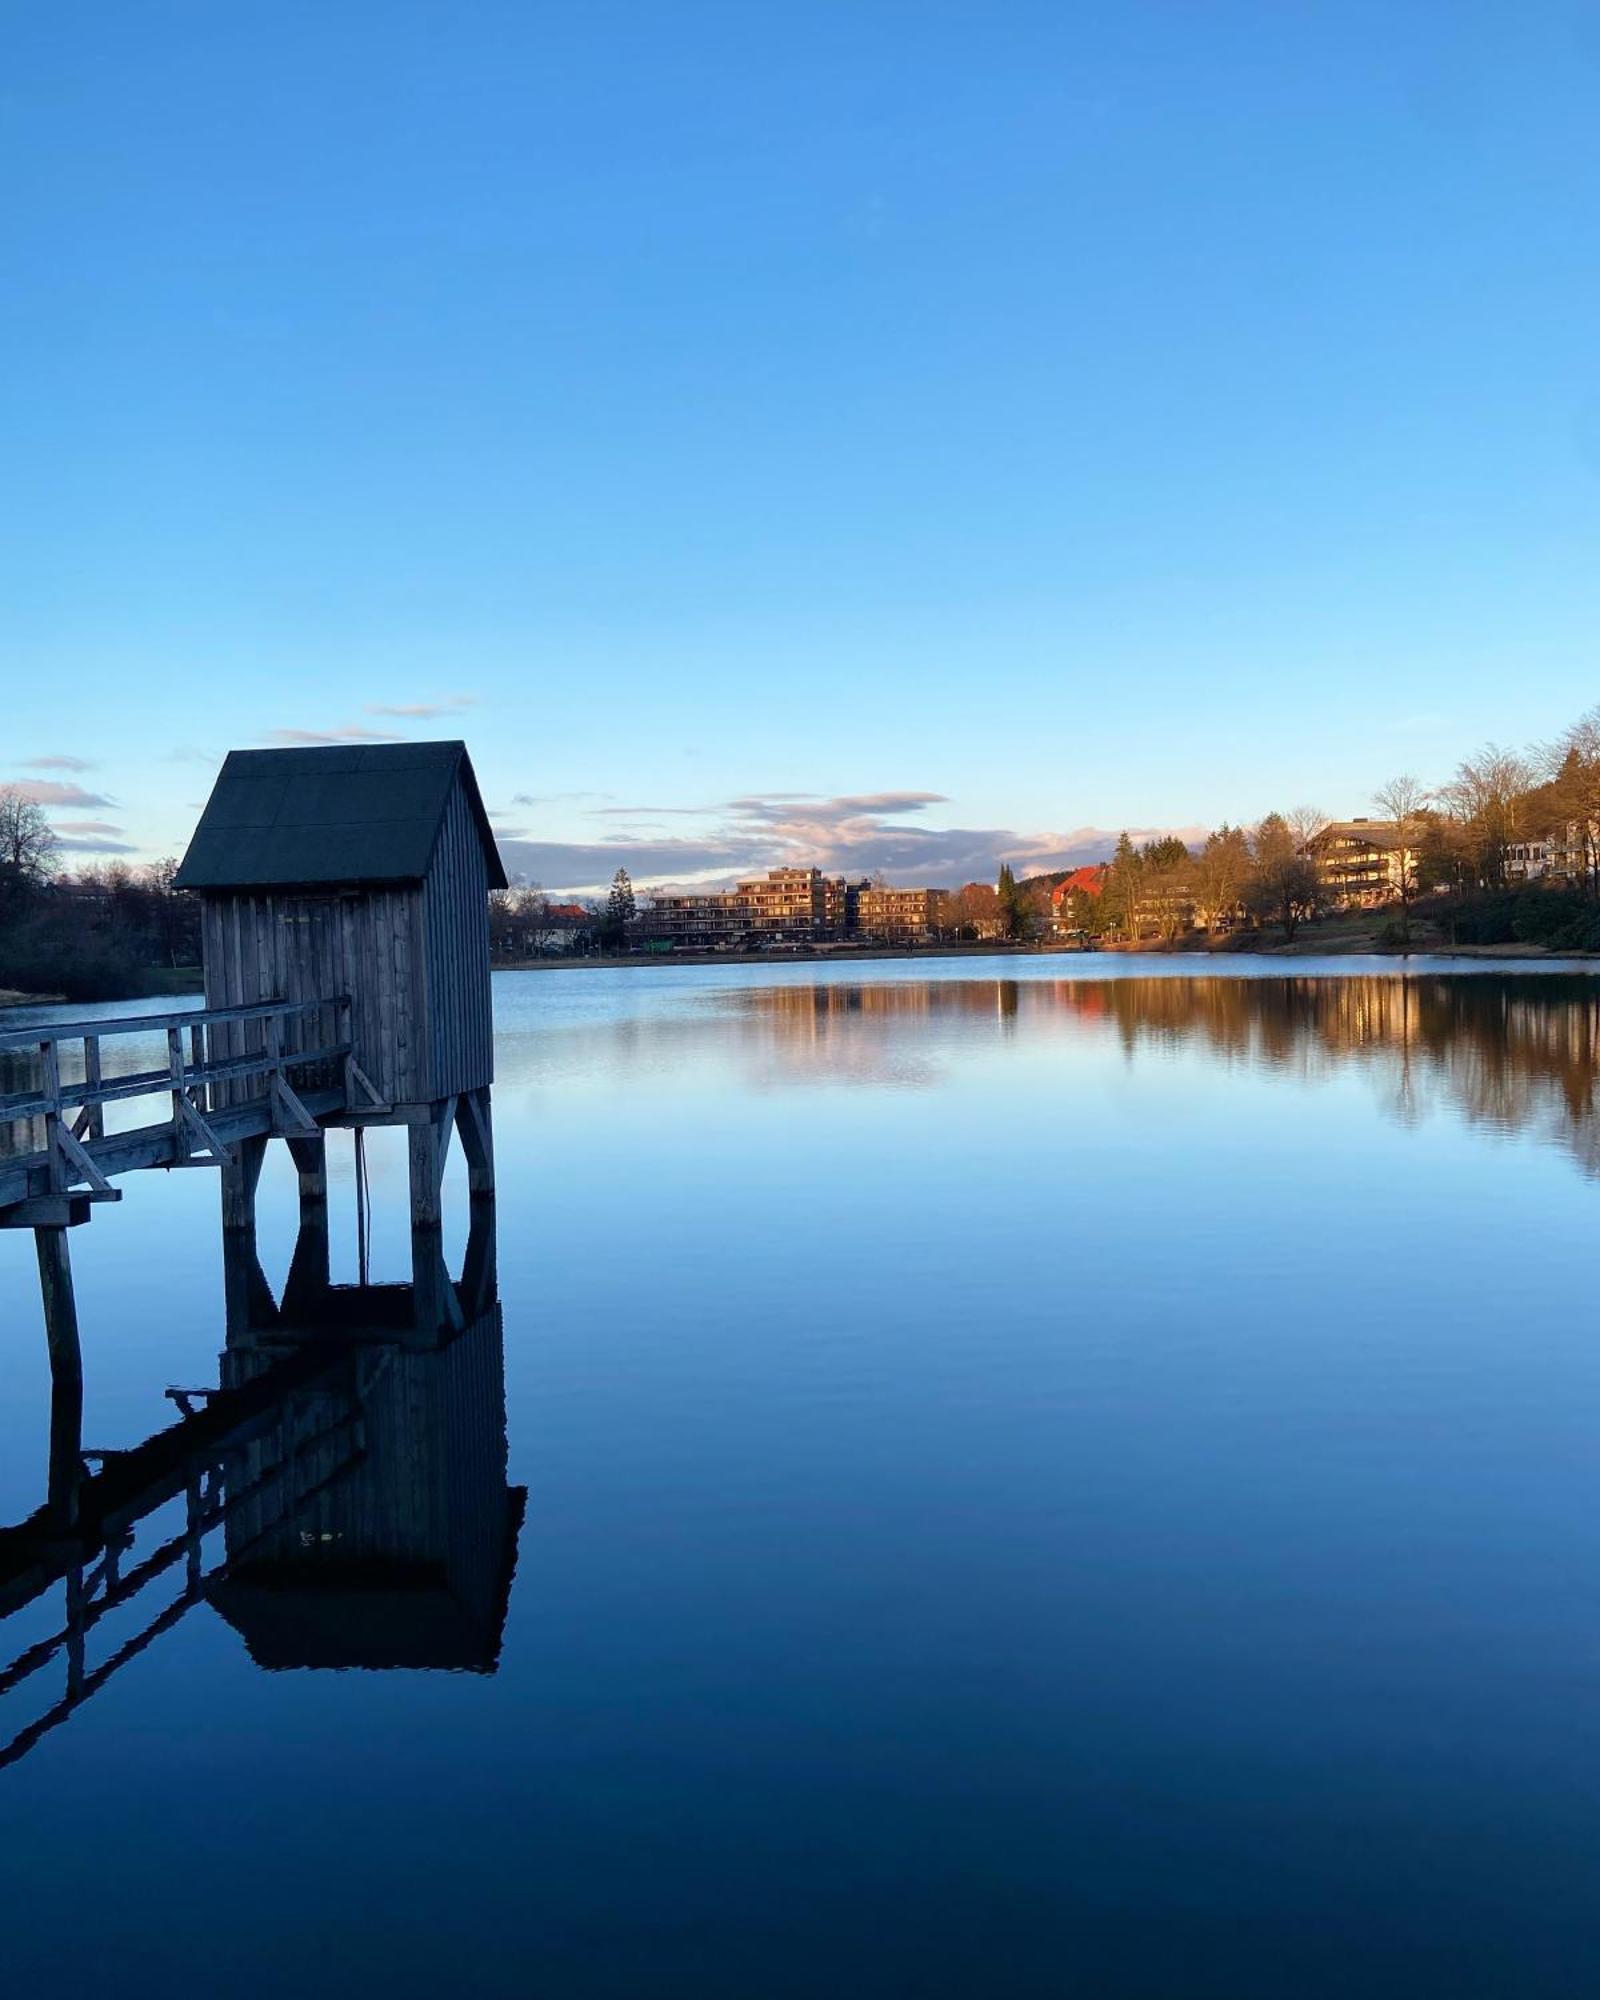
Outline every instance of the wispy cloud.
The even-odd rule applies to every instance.
[[[81,808],[114,807],[115,801],[107,796],[88,791],[72,782],[34,779],[14,781],[12,788],[28,801],[44,806],[77,807]]]
[[[477,696],[462,694],[449,696],[438,700],[403,704],[371,703],[365,705],[365,712],[370,715],[411,719],[432,719],[456,713],[476,705]]]
[[[42,770],[57,770],[81,773],[94,768],[93,761],[67,754],[48,754],[22,760],[22,768]]]
[[[102,820],[86,819],[82,820],[65,820],[55,822],[54,830],[60,836],[103,836],[116,837],[122,834],[123,828],[118,824]]]
[[[359,725],[341,725],[329,730],[321,731],[291,728],[272,729],[266,732],[266,740],[279,746],[320,746],[353,743],[374,743],[395,742],[405,740],[393,733],[378,732]]]
[[[728,802],[727,810],[737,815],[775,825],[810,824],[830,826],[882,815],[903,815],[918,812],[928,805],[947,803],[947,795],[929,791],[886,791],[829,798],[783,792],[748,795]]]
[[[593,799],[612,799],[616,794],[600,791],[576,791],[558,794],[538,795],[521,792],[511,796],[511,805],[522,807],[535,807],[551,804],[576,803]]]
[[[968,880],[992,881],[1003,861],[1022,874],[1061,870],[1110,857],[1118,830],[1093,827],[1029,832],[1003,827],[931,827],[918,821],[928,807],[949,803],[946,795],[930,791],[889,790],[833,797],[791,793],[751,793],[712,809],[620,807],[595,816],[626,820],[616,833],[591,842],[537,841],[504,831],[500,844],[509,869],[558,892],[585,892],[603,887],[620,865],[643,887],[718,886],[777,865],[815,866],[855,880],[881,870],[905,886],[956,886]],[[702,818],[704,827],[677,835],[649,824],[668,815]],[[1129,828],[1138,842],[1172,830],[1189,840],[1203,838],[1203,828]]]
[[[59,839],[58,844],[62,851],[83,854],[118,855],[132,854],[138,851],[134,844],[126,841],[96,836],[76,836]]]

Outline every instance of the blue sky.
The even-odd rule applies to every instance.
[[[74,850],[180,851],[222,752],[289,734],[464,734],[516,867],[556,888],[605,879],[617,860],[664,880],[806,856],[933,881],[1084,853],[1119,826],[1196,828],[1305,800],[1348,813],[1399,768],[1435,781],[1481,741],[1544,738],[1599,698],[1600,598],[1600,11],[1571,4],[851,4],[179,4],[63,5],[13,12],[0,76],[1,248],[0,777],[43,787]]]

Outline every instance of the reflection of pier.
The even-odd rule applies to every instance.
[[[507,1486],[502,1324],[495,1294],[493,1208],[478,1201],[461,1279],[430,1271],[424,1284],[341,1287],[326,1283],[324,1247],[303,1233],[281,1302],[265,1283],[248,1230],[226,1237],[228,1320],[219,1387],[170,1391],[179,1419],[128,1451],[84,1455],[80,1444],[81,1392],[55,1377],[48,1497],[28,1520],[0,1531],[0,1624],[60,1589],[61,1618],[0,1667],[0,1766],[16,1761],[201,1602],[210,1602],[244,1637],[253,1658],[263,1667],[394,1666],[494,1671],[498,1656],[524,1494]],[[4,1716],[55,1665],[65,1678],[53,1700],[15,1727]],[[98,1663],[89,1657],[101,1622],[139,1606],[154,1606]],[[147,1524],[159,1530],[142,1554],[135,1545]],[[163,1511],[178,1504],[182,1518],[162,1524]]]

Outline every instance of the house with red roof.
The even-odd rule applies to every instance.
[[[1079,893],[1097,900],[1103,892],[1107,871],[1107,864],[1095,864],[1075,869],[1052,888],[1050,898],[1052,930],[1059,936],[1080,928],[1073,920],[1073,896]]]

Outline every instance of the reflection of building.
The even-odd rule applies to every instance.
[[[254,1662],[263,1667],[422,1668],[492,1671],[498,1658],[524,1495],[508,1486],[500,1309],[494,1306],[441,1348],[422,1352],[400,1343],[364,1353],[360,1457],[323,1479],[315,1445],[300,1448],[296,1469],[307,1498],[289,1514],[258,1501],[231,1510],[226,1520],[227,1572],[209,1591],[210,1602],[244,1639]],[[228,1484],[249,1488],[279,1449],[272,1434],[244,1446],[227,1468]],[[405,1287],[373,1287],[368,1294],[405,1291]]]
[[[82,1376],[53,1367],[47,1498],[26,1521],[0,1528],[0,1624],[59,1588],[65,1603],[41,1642],[33,1625],[17,1650],[0,1638],[0,1693],[9,1697],[0,1731],[0,1769],[20,1760],[189,1611],[208,1602],[241,1633],[260,1666],[496,1669],[526,1492],[508,1485],[501,1313],[496,1299],[493,1204],[475,1201],[462,1278],[448,1277],[435,1233],[423,1231],[411,1284],[329,1286],[325,1217],[314,1205],[303,1221],[281,1306],[263,1276],[251,1231],[224,1231],[227,1338],[218,1388],[168,1390],[177,1420],[126,1450],[84,1457]]]
[[[293,1450],[299,1503],[291,1513],[246,1499],[226,1515],[226,1570],[207,1592],[212,1604],[242,1636],[261,1667],[423,1667],[492,1671],[497,1662],[524,1495],[507,1484],[503,1333],[495,1291],[492,1205],[475,1202],[463,1277],[452,1282],[431,1236],[413,1246],[421,1263],[411,1284],[330,1285],[319,1232],[304,1232],[280,1308],[257,1277],[249,1243],[225,1245],[231,1272],[224,1384],[242,1388],[281,1365],[283,1356],[305,1346],[353,1355],[362,1447],[354,1464],[321,1463],[315,1445]],[[269,1430],[223,1461],[229,1491],[258,1492],[285,1450],[284,1439]]]

